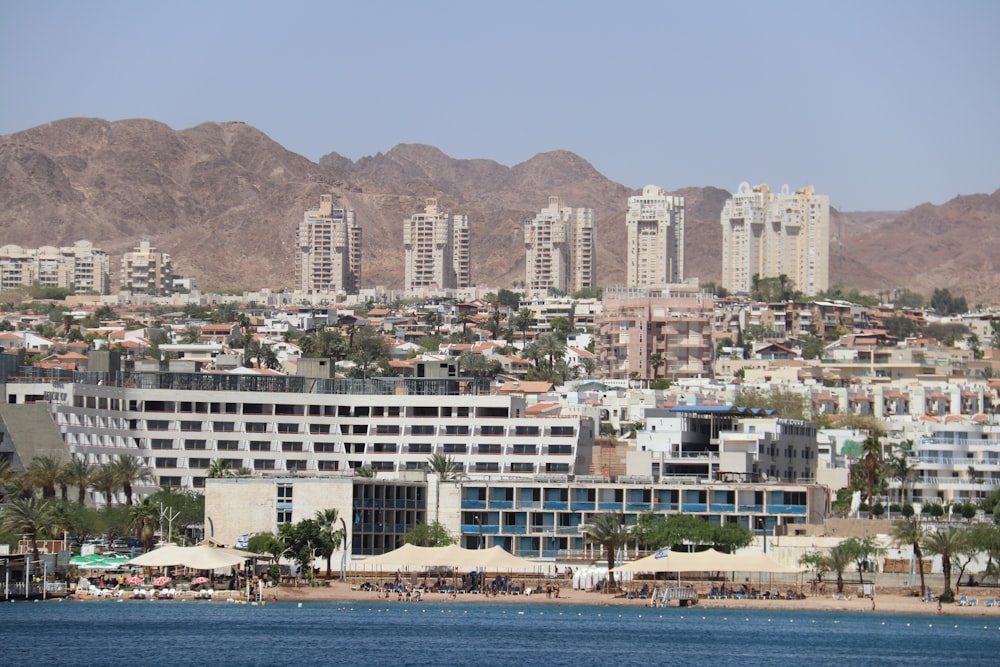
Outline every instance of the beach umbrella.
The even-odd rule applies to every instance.
[[[210,579],[203,576],[192,579],[191,584],[194,585],[199,585],[209,583]]]
[[[133,576],[126,579],[125,582],[126,583],[133,586],[141,586],[143,583],[143,578],[138,576]]]
[[[161,576],[154,579],[153,584],[154,586],[159,587],[164,586],[172,580],[171,577],[165,576]]]

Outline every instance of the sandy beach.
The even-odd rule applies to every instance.
[[[559,598],[548,597],[544,594],[487,596],[479,594],[460,594],[453,596],[441,593],[429,593],[424,595],[420,603],[446,604],[465,603],[564,605],[580,604],[602,606],[647,606],[648,601],[562,587]],[[998,597],[995,590],[962,589],[963,595],[978,599],[977,606],[960,606],[956,604],[943,604],[939,613],[936,602],[924,602],[909,593],[887,591],[876,595],[874,609],[878,613],[896,613],[951,616],[975,616],[996,617],[1000,622],[1000,607],[986,607],[986,601]],[[755,609],[872,613],[872,599],[853,596],[848,599],[836,599],[830,593],[793,600],[777,599],[773,600],[701,599],[698,608]],[[415,604],[398,601],[396,595],[380,596],[375,592],[355,589],[348,583],[333,581],[328,585],[295,587],[287,585],[267,589],[268,594],[273,592],[279,601],[368,603],[381,602],[388,604]]]

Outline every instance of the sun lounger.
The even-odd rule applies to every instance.
[[[990,599],[986,601],[985,606],[990,607],[996,607],[997,605],[997,600],[995,599]]]
[[[968,601],[968,606],[977,606],[978,602],[978,599],[974,598],[970,598]]]
[[[967,606],[969,605],[969,601],[967,597],[965,596],[961,596],[957,602],[958,606]]]

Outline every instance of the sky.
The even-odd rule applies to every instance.
[[[511,167],[545,151],[574,151],[610,179],[634,189],[652,183],[670,190],[691,186],[715,186],[734,192],[741,181],[799,188],[811,184],[840,210],[904,210],[926,202],[940,204],[960,194],[991,193],[1000,188],[1000,6],[995,0],[667,1],[522,0],[258,1],[0,0],[0,134],[9,134],[66,117],[151,118],[180,130],[208,121],[244,120],[287,148],[314,160],[333,151],[355,160],[406,143],[431,144],[454,158],[485,158]]]

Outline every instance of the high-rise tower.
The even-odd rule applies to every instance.
[[[360,284],[361,261],[361,229],[356,223],[354,209],[333,208],[333,195],[323,194],[319,208],[307,210],[297,230],[295,259],[298,290],[306,292],[355,292]]]
[[[461,288],[471,286],[470,237],[469,222],[467,216],[453,215],[438,210],[436,198],[427,198],[424,213],[412,215],[404,221],[405,277],[404,288],[408,290],[430,288]]]
[[[561,206],[559,197],[551,196],[547,207],[525,224],[526,274],[525,286],[528,295],[545,295],[551,290],[569,293],[596,286],[596,240],[593,209],[587,208],[573,208]]]
[[[684,230],[685,202],[683,197],[668,195],[661,187],[646,185],[640,195],[629,197],[626,217],[627,235],[627,287],[650,287],[682,282],[684,278]]]
[[[754,187],[743,181],[736,192],[725,204],[721,216],[723,237],[722,260],[722,287],[735,292],[751,292],[754,276],[764,278],[785,276],[808,297],[829,289],[829,196],[815,194],[812,185],[791,193],[786,184],[779,193],[772,192],[765,183]]]

